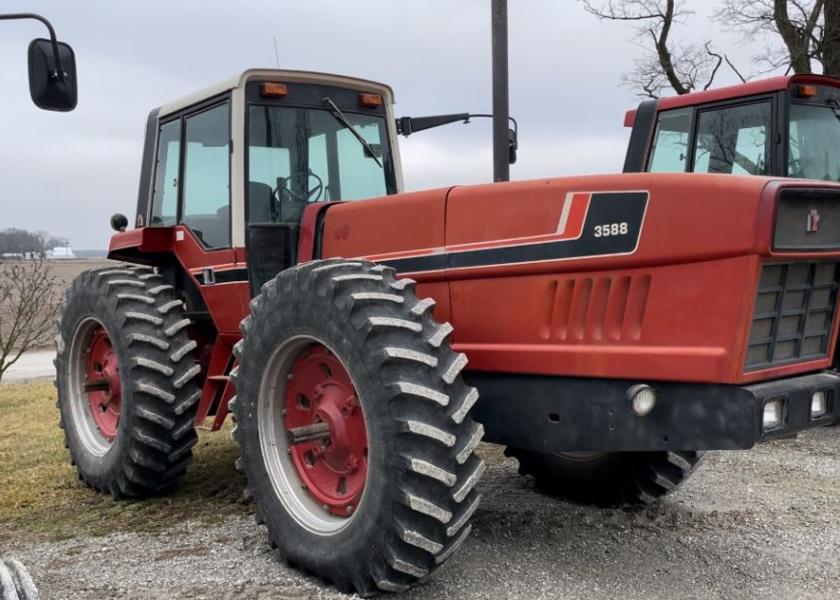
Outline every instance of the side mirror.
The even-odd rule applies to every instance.
[[[517,159],[518,141],[518,133],[516,129],[510,128],[508,131],[508,144],[509,164],[515,164]]]
[[[73,50],[68,44],[61,42],[53,43],[50,39],[37,38],[30,43],[28,53],[28,62],[30,93],[33,102],[41,109],[64,112],[73,110],[77,104],[77,86],[75,56]]]

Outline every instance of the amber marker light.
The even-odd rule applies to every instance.
[[[359,95],[359,101],[362,106],[372,108],[378,107],[383,104],[383,100],[381,95],[368,93],[364,93]]]
[[[813,85],[798,85],[797,88],[797,96],[803,98],[808,98],[813,97],[817,95],[817,87]]]
[[[267,82],[261,84],[261,95],[264,97],[283,97],[288,94],[287,85],[280,83],[271,83]]]

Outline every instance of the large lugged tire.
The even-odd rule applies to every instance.
[[[550,454],[509,447],[504,452],[519,461],[519,474],[533,476],[537,487],[549,494],[577,503],[608,507],[613,506],[650,504],[674,490],[688,478],[702,461],[703,453],[693,451],[665,452],[584,453]]]
[[[31,576],[25,566],[15,559],[7,558],[0,561],[0,600],[39,600],[40,596]]]
[[[65,441],[81,480],[97,491],[110,493],[115,497],[144,497],[168,492],[180,485],[191,458],[191,449],[197,441],[194,420],[200,391],[192,380],[201,372],[191,353],[197,344],[186,335],[189,320],[184,317],[182,302],[177,298],[173,288],[150,268],[118,265],[82,273],[67,291],[57,337],[56,382],[58,401]]]
[[[237,465],[244,468],[259,520],[267,525],[270,541],[288,563],[321,576],[343,591],[369,596],[383,591],[401,591],[425,577],[446,561],[467,537],[480,499],[475,487],[485,467],[475,452],[484,428],[471,419],[470,410],[477,398],[476,390],[464,384],[459,374],[467,358],[450,350],[447,339],[453,328],[433,321],[431,299],[417,300],[411,280],[396,280],[392,269],[366,262],[333,259],[308,263],[280,273],[251,303],[251,315],[242,322],[243,339],[234,350],[240,362],[232,375],[238,394],[231,404],[237,424],[234,434],[242,453]],[[314,429],[322,427],[321,438],[290,444]]]

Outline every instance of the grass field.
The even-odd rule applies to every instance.
[[[78,480],[75,468],[71,464],[58,423],[55,391],[51,382],[0,385],[0,545],[11,536],[27,535],[58,539],[81,535],[98,535],[123,531],[146,531],[163,529],[187,519],[199,519],[214,523],[227,514],[248,512],[241,500],[245,480],[234,468],[236,448],[227,431],[213,433],[201,432],[199,444],[195,447],[195,461],[189,470],[184,487],[172,496],[143,501],[120,501],[95,493]]]

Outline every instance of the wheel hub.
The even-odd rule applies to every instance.
[[[87,350],[85,377],[83,390],[87,397],[88,404],[94,421],[102,436],[110,442],[116,437],[120,414],[121,402],[121,382],[119,372],[119,364],[116,353],[109,336],[103,326],[99,325],[93,330]]]
[[[352,381],[338,358],[322,345],[316,344],[305,351],[292,365],[285,397],[285,425],[291,441],[302,439],[288,448],[302,485],[311,497],[330,513],[339,516],[347,516],[353,513],[361,498],[366,481],[368,444],[365,422]]]

